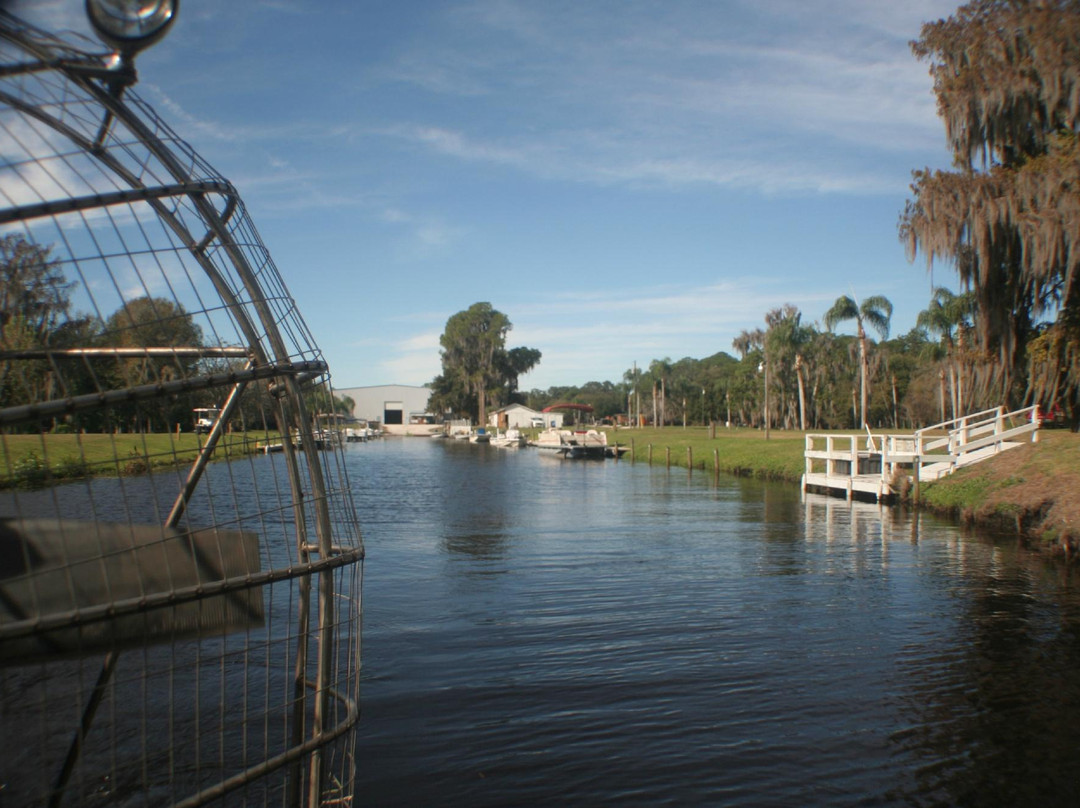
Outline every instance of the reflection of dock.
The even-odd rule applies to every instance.
[[[1032,442],[1037,441],[1038,415],[1036,406],[1007,413],[1000,407],[931,426],[908,434],[874,434],[868,430],[865,436],[854,434],[806,434],[805,470],[802,480],[803,490],[816,489],[831,493],[842,493],[850,500],[860,495],[878,500],[891,498],[906,487],[939,479],[960,468],[985,460],[1005,450],[1023,445],[1021,439],[1029,435]]]

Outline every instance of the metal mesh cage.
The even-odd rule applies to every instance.
[[[83,41],[63,41],[0,10],[0,802],[23,805],[168,804],[349,804],[353,785],[353,727],[358,719],[363,544],[345,473],[327,366],[236,192],[129,89],[134,76],[124,63]]]

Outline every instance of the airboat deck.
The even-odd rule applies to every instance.
[[[892,499],[902,489],[921,482],[933,481],[1027,442],[1037,442],[1039,421],[1037,407],[1030,407],[1006,413],[1002,406],[941,423],[905,434],[875,434],[868,429],[866,434],[815,433],[806,435],[805,460],[802,489],[834,494],[842,493],[850,500],[858,496],[881,500]]]

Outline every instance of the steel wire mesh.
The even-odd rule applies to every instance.
[[[0,802],[26,805],[171,804],[350,804],[353,780],[353,726],[358,719],[363,544],[333,421],[333,397],[326,363],[236,191],[132,92],[108,53],[41,31],[0,10],[0,726]]]

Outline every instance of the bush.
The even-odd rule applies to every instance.
[[[127,461],[123,467],[122,473],[129,476],[134,476],[146,473],[149,469],[149,463],[147,458],[136,449],[132,449],[130,453]]]
[[[54,475],[59,478],[68,479],[76,479],[90,476],[91,472],[89,464],[84,458],[77,456],[67,456],[60,461],[53,470]]]
[[[27,489],[34,489],[44,487],[47,483],[50,476],[46,462],[34,452],[30,452],[15,462],[12,468],[12,482],[14,486]]]

